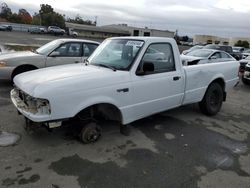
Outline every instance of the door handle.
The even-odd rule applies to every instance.
[[[124,88],[122,89],[117,89],[117,92],[129,92],[129,88]]]
[[[75,61],[75,63],[79,63],[79,61]]]
[[[182,76],[174,76],[173,79],[175,81],[179,80],[181,77]]]

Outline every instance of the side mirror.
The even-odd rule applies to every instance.
[[[154,70],[154,64],[151,62],[144,62],[143,64],[143,68],[142,69],[144,70],[137,72],[137,75],[144,75],[148,72],[153,72]]]
[[[60,56],[60,52],[54,51],[48,56],[53,57],[55,57]]]
[[[216,56],[213,56],[209,58],[213,60],[218,58]]]

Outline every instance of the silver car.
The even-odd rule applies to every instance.
[[[99,43],[94,41],[75,39],[58,39],[48,43],[34,51],[19,52],[4,54],[0,55],[0,80],[12,80],[18,74],[36,69],[54,66],[61,65],[77,63],[81,63],[85,59],[91,55],[94,50],[98,47]]]
[[[181,55],[181,58],[183,65],[193,65],[211,63],[221,62],[232,61],[236,61],[234,60],[236,59],[226,52],[218,50],[208,49],[202,49],[198,50],[195,50],[190,52],[185,55]]]

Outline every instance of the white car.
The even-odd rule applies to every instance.
[[[58,39],[48,43],[34,51],[19,52],[4,54],[0,55],[0,80],[13,80],[14,77],[19,74],[25,72],[37,69],[42,68],[53,66],[69,64],[76,63],[80,63],[84,61],[88,57],[89,57],[99,44],[98,42],[86,40],[74,39]]]
[[[48,33],[56,35],[64,35],[65,34],[65,30],[60,28],[61,27],[53,26],[49,26],[48,29]]]
[[[235,58],[234,58],[229,54],[223,51],[218,50],[206,49],[202,49],[198,50],[195,50],[190,52],[185,55],[181,55],[181,58],[183,65],[193,65],[209,63],[213,63],[231,61],[235,61]]]
[[[185,55],[190,52],[196,50],[201,49],[205,46],[198,45],[196,45],[190,48],[191,49],[185,50],[181,53],[184,55]]]
[[[11,92],[11,98],[13,103],[19,112],[25,116],[26,120],[27,126],[35,126],[40,123],[50,128],[61,126],[63,121],[72,120],[72,124],[81,125],[82,129],[80,133],[81,140],[85,143],[94,142],[101,136],[101,130],[98,124],[99,117],[118,121],[123,133],[126,129],[126,125],[137,120],[151,115],[187,104],[199,102],[201,111],[208,115],[215,115],[220,111],[222,104],[226,99],[226,92],[235,86],[239,79],[238,74],[239,62],[235,61],[196,65],[194,66],[183,66],[181,62],[178,47],[174,39],[153,37],[118,37],[107,39],[103,42],[88,59],[88,63],[84,64],[67,65],[58,67],[53,67],[29,72],[19,75],[14,78],[15,87]],[[157,58],[147,59],[148,49],[152,49],[163,54],[166,58]],[[116,53],[111,53],[107,56],[107,49],[115,49]],[[120,53],[116,52],[120,49]]]

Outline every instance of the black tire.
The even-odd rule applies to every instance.
[[[86,124],[82,129],[80,133],[80,139],[83,143],[87,144],[96,142],[101,136],[101,127],[95,123],[93,122]]]
[[[220,111],[223,101],[223,91],[222,86],[218,83],[214,82],[216,83],[212,83],[208,88],[203,99],[199,104],[199,105],[201,112],[207,115],[211,116],[215,115]]]
[[[242,82],[246,85],[250,85],[250,81],[248,81],[248,80],[244,78],[244,73],[242,76]]]
[[[13,82],[14,77],[19,74],[30,71],[37,69],[34,67],[27,67],[29,66],[25,67],[26,66],[22,67],[21,67],[14,70],[12,74],[11,81]]]

